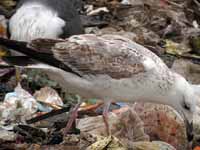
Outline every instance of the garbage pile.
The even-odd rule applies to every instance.
[[[78,112],[78,117],[71,130],[71,134],[64,136],[63,130],[69,118],[70,110],[80,97],[76,95],[72,95],[63,92],[61,87],[54,81],[49,80],[44,73],[33,70],[23,70],[19,84],[17,81],[14,68],[0,69],[0,133],[0,149],[41,149],[80,150],[84,149],[91,150],[125,150],[129,149],[138,150],[186,150],[190,149],[199,150],[200,146],[198,134],[200,135],[199,116],[195,116],[194,120],[194,130],[197,134],[192,145],[187,141],[185,123],[179,114],[171,107],[159,104],[143,103],[128,104],[124,103],[112,103],[109,115],[109,123],[111,127],[112,135],[107,137],[105,125],[103,121],[102,114],[103,109],[101,100],[91,99],[83,102]],[[200,22],[199,10],[200,4],[199,0],[110,0],[76,0],[75,3],[80,14],[85,28],[85,32],[99,35],[106,34],[117,34],[133,40],[149,49],[162,58],[169,67],[182,75],[188,80],[195,84],[200,84],[200,30],[199,26]],[[12,0],[0,1],[0,36],[8,39],[7,27],[7,23],[18,1]],[[0,57],[10,55],[7,49],[0,45]],[[0,58],[0,64],[5,63]]]

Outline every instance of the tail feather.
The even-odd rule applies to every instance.
[[[52,52],[51,51],[52,44],[51,44],[46,41],[54,41],[53,44],[53,46],[56,42],[57,41],[58,43],[58,40],[42,40],[41,38],[41,42],[38,38],[37,42],[31,42],[33,43],[29,45],[27,42],[23,42],[19,41],[11,40],[3,38],[0,37],[0,45],[2,45],[14,50],[22,53],[34,59],[39,61],[53,66],[64,70],[66,71],[77,75],[79,76],[81,75],[71,69],[70,67],[66,65],[61,61],[60,61],[55,58],[54,57]],[[44,48],[39,49],[38,44],[43,42],[44,46],[45,44],[49,46],[50,47]]]
[[[17,66],[25,66],[33,64],[37,64],[38,63],[29,57],[27,56],[7,56],[5,57],[4,57],[1,59],[9,65],[12,66],[16,65]]]
[[[50,69],[54,68],[54,71],[56,67],[51,66],[47,64],[41,63],[30,58],[31,57],[25,56],[6,56],[2,58],[2,60],[4,63],[5,64],[0,64],[0,70],[3,69],[10,68],[14,68],[14,66],[23,67],[21,68],[35,69],[48,70],[50,67]]]

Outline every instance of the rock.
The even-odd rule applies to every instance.
[[[133,108],[138,114],[144,123],[145,133],[149,135],[151,140],[157,140],[164,141],[170,144],[176,148],[178,150],[186,150],[188,145],[186,133],[186,130],[184,122],[178,113],[172,108],[168,106],[164,105],[155,104],[149,103],[137,103],[133,105]]]

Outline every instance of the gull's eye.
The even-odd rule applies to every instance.
[[[189,104],[187,104],[184,100],[183,105],[183,106],[186,110],[190,110],[190,108]]]

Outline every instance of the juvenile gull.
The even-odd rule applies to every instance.
[[[55,67],[44,64],[29,66],[32,68],[38,68],[43,70],[48,73],[49,77],[58,82],[65,89],[71,92],[78,93],[84,98],[96,98],[101,99],[108,103],[112,101],[137,102],[135,101],[151,102],[169,105],[178,111],[186,121],[188,129],[190,129],[188,125],[192,123],[192,119],[196,109],[196,102],[199,97],[200,89],[198,85],[192,85],[188,82],[180,75],[170,70],[163,62],[160,58],[150,51],[142,46],[130,40],[117,35],[105,35],[99,36],[86,34],[84,35],[75,35],[63,41],[52,42],[51,52],[46,51],[51,49],[44,46],[50,41],[41,39],[33,41],[27,47],[25,43],[23,48],[19,48],[15,42],[0,39],[0,44],[4,45],[29,55],[35,53],[34,58],[54,66]],[[44,53],[46,59],[48,54],[48,60],[40,58]],[[107,111],[104,111],[104,117],[106,121]],[[41,50],[37,50],[39,44]],[[188,130],[188,136],[192,132]],[[41,52],[42,49],[45,52]],[[105,110],[109,108],[107,106]]]

